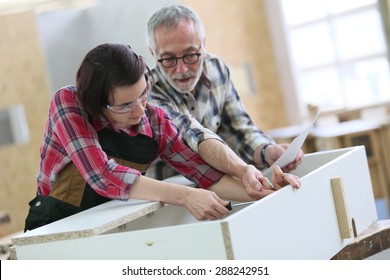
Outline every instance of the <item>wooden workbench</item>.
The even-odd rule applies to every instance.
[[[366,259],[371,257],[375,258],[375,256],[384,252],[389,252],[385,254],[390,257],[390,220],[378,220],[373,223],[369,228],[365,230],[358,236],[348,245],[344,248],[331,259],[333,260],[359,260]]]

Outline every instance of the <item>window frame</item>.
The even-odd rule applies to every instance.
[[[298,80],[299,70],[295,69],[289,37],[289,28],[286,24],[284,18],[281,0],[265,0],[264,2],[271,39],[274,47],[275,57],[279,73],[279,74],[286,113],[286,117],[290,125],[302,123],[303,120],[310,119],[310,113],[307,108],[306,104],[301,104],[298,89]],[[341,17],[345,15],[357,13],[376,7],[380,13],[383,8],[382,1],[378,1],[377,3],[370,4],[360,8],[357,8],[352,11],[347,11],[331,16],[333,18]],[[387,28],[383,28],[385,38],[384,38],[386,46],[385,51],[381,57],[385,56],[388,61],[389,55],[389,47],[386,36]],[[317,23],[321,20],[313,20],[293,26],[296,27]],[[322,68],[322,66],[317,67],[312,67],[312,70]],[[337,66],[339,62],[335,61],[332,65]],[[324,20],[328,21],[330,17],[324,17]],[[325,112],[326,113],[332,113],[333,109]],[[362,56],[357,59],[358,60],[365,57]],[[333,111],[340,111],[340,109],[336,109]],[[308,71],[306,68],[303,72]],[[382,21],[383,23],[383,17],[381,16]],[[349,108],[343,108],[342,110],[347,109]],[[371,56],[365,56],[368,58]],[[368,105],[372,106],[373,104]],[[386,102],[378,102],[382,103]]]

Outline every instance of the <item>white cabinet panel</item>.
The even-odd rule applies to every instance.
[[[216,221],[197,221],[185,208],[153,202],[132,201],[126,202],[112,201],[13,238],[14,247],[12,249],[13,258],[22,259],[330,259],[353,239],[353,233],[358,234],[369,227],[377,218],[375,204],[364,146],[355,147],[305,155],[303,162],[294,173],[301,177],[302,187],[298,191],[288,186],[263,199],[248,206],[236,207],[226,218]],[[345,209],[349,218],[348,228],[351,233],[351,238],[341,239],[338,219],[331,184],[332,178],[340,178],[343,188]]]

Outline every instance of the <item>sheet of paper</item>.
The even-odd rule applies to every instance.
[[[320,113],[319,111],[316,116],[307,128],[293,140],[285,151],[279,158],[279,159],[272,164],[271,167],[262,172],[264,176],[270,175],[272,170],[273,165],[277,165],[281,167],[281,168],[285,166],[294,160],[302,146],[310,131],[313,127]]]

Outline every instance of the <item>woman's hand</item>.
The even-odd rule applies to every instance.
[[[229,202],[224,200],[217,196],[217,194],[212,191],[201,189],[193,188],[192,190],[186,198],[184,202],[184,206],[188,209],[195,218],[199,220],[215,220],[220,219],[226,216],[230,212],[226,207]]]

